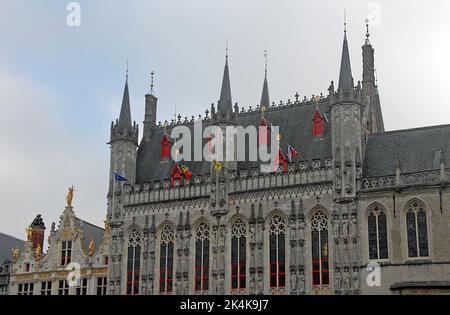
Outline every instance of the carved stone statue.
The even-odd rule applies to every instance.
[[[74,194],[74,190],[75,191],[73,186],[72,186],[68,188],[70,189],[69,190],[68,193],[66,197],[67,205],[67,207],[71,208],[72,207],[72,203]]]
[[[251,273],[250,278],[249,294],[250,293],[252,295],[256,294],[256,284],[255,273]]]
[[[354,238],[355,237],[357,236],[357,219],[356,214],[352,214],[351,219],[351,234]]]
[[[219,281],[218,294],[221,295],[225,295],[225,277],[224,279],[225,275],[222,273],[221,272]]]
[[[360,283],[359,284],[360,276],[359,272],[358,267],[355,266],[353,269],[353,289],[359,289]]]
[[[258,272],[258,292],[256,293],[260,294],[264,294],[264,287],[263,280],[263,276],[262,272]]]
[[[290,275],[291,293],[291,294],[296,293],[297,293],[298,281],[297,275],[295,270],[292,270]]]
[[[348,215],[344,214],[343,216],[342,223],[342,233],[343,237],[348,237],[349,229]]]
[[[351,288],[350,283],[351,279],[350,278],[350,274],[348,269],[347,266],[344,270],[342,277],[342,289],[347,290],[349,290]]]

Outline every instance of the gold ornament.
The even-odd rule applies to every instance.
[[[19,255],[19,253],[20,253],[18,248],[13,248],[12,251],[13,260],[16,261],[18,259]]]
[[[66,197],[67,205],[67,207],[72,207],[72,203],[74,194],[74,190],[75,192],[73,185],[69,188],[69,189],[68,193]]]
[[[88,255],[91,257],[93,256],[94,250],[94,242],[92,238],[89,243],[88,251]]]
[[[40,260],[42,252],[42,249],[40,244],[39,243],[35,250],[35,255],[37,260]]]
[[[32,239],[32,230],[31,226],[29,226],[25,229],[27,237],[27,241],[31,241]]]

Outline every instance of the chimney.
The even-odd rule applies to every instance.
[[[42,253],[43,247],[45,230],[46,228],[42,218],[41,215],[37,215],[36,217],[31,224],[32,234],[31,238],[33,245],[33,249],[36,249],[40,244],[41,251]]]

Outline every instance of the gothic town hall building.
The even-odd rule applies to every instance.
[[[266,71],[260,105],[246,110],[232,103],[228,58],[225,64],[220,100],[201,116],[183,119],[179,116],[163,124],[156,122],[157,98],[152,91],[145,95],[145,113],[142,138],[138,142],[138,125],[131,120],[128,79],[125,86],[119,119],[112,123],[109,143],[111,152],[107,218],[111,229],[110,256],[108,268],[108,294],[166,295],[171,294],[390,294],[450,293],[450,125],[435,126],[385,132],[374,68],[374,50],[368,33],[362,48],[363,62],[363,78],[355,84],[352,72],[346,33],[343,42],[339,80],[337,86],[332,82],[325,94],[308,99],[299,97],[277,104],[269,102],[269,91]],[[191,129],[201,119],[203,128],[214,125],[223,128],[232,125],[263,127],[279,126],[281,151],[290,144],[299,154],[290,161],[281,153],[277,162],[283,166],[270,173],[262,172],[258,161],[183,161],[177,164],[168,153],[175,140],[170,137],[172,128],[183,125]]]

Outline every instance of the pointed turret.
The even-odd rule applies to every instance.
[[[363,95],[362,100],[367,107],[366,111],[367,127],[369,133],[373,133],[384,132],[384,124],[378,91],[375,73],[374,56],[374,49],[370,41],[369,22],[367,18],[366,23],[366,37],[364,45],[362,46],[363,68],[362,95]]]
[[[265,67],[265,74],[262,92],[261,100],[260,104],[260,108],[266,107],[265,108],[267,109],[270,105],[269,91],[268,87],[267,72],[267,51],[265,51],[264,57],[266,58]]]
[[[345,29],[344,33],[344,37],[342,53],[340,71],[338,91],[342,96],[347,97],[352,96],[354,86],[353,84],[353,80],[351,66],[349,50],[348,46],[347,33]]]
[[[128,79],[128,75],[127,75],[124,89],[122,102],[120,114],[118,124],[118,128],[121,130],[127,130],[131,128],[132,124],[131,118],[130,101],[129,96]]]
[[[231,90],[229,70],[228,61],[228,54],[227,52],[222,84],[220,98],[217,111],[219,120],[227,120],[231,118],[232,112],[232,103]]]
[[[138,137],[138,126],[134,121],[132,124],[131,114],[129,93],[128,80],[128,69],[127,71],[126,78],[121,107],[119,118],[114,125],[114,122],[111,127],[111,143],[115,140],[129,140],[133,142],[137,143]]]

